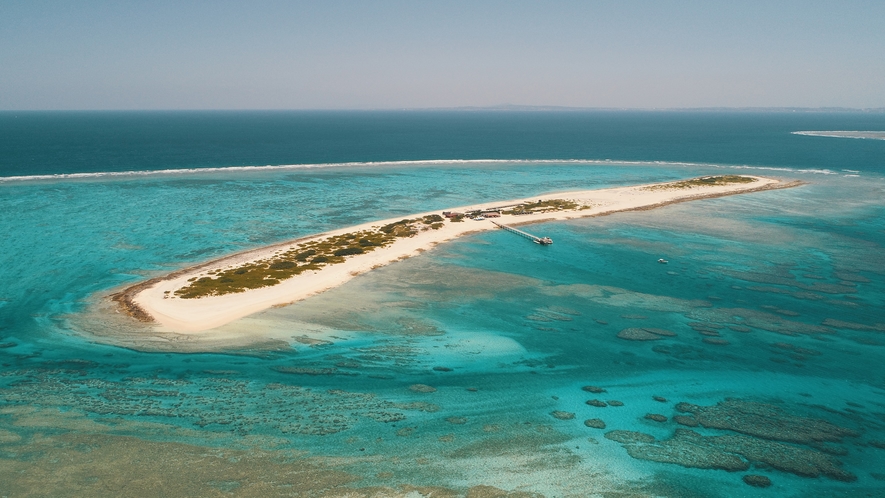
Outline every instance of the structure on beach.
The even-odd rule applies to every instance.
[[[534,235],[500,223],[493,221],[490,222],[505,230],[523,237],[527,238],[531,240],[535,243],[541,245],[550,245],[554,242],[548,237],[538,237]]]

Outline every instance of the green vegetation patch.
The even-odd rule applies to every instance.
[[[362,254],[366,251],[360,247],[344,247],[346,248],[337,249],[332,253],[336,256],[346,256],[351,255]]]
[[[574,201],[562,199],[551,199],[551,200],[523,203],[510,210],[502,211],[502,214],[518,215],[554,211],[571,210],[578,209],[579,205]]]
[[[346,261],[347,257],[371,252],[380,247],[386,247],[401,237],[409,237],[419,232],[414,224],[431,225],[427,228],[437,229],[442,226],[443,218],[437,215],[431,215],[420,219],[406,219],[371,230],[357,231],[302,243],[284,252],[278,253],[267,259],[250,262],[233,268],[210,270],[207,276],[190,278],[189,284],[173,292],[178,298],[188,299],[244,292],[248,290],[277,285],[282,281],[308,271],[318,270],[324,267]]]
[[[720,175],[718,176],[707,176],[668,184],[648,186],[641,189],[650,191],[657,190],[688,189],[687,188],[710,186],[721,186],[735,184],[745,184],[757,182],[756,178],[738,175]]]
[[[418,220],[405,219],[383,226],[379,229],[382,233],[399,237],[410,237],[418,232],[413,228],[412,224]]]

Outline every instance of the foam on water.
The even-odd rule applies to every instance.
[[[31,175],[0,177],[0,182],[51,181],[86,179],[119,178],[150,176],[180,176],[197,174],[202,175],[213,173],[252,173],[307,169],[330,168],[410,167],[433,166],[486,165],[490,164],[535,165],[543,164],[556,165],[570,164],[575,165],[667,166],[706,167],[717,167],[722,165],[686,162],[664,161],[622,161],[579,159],[550,159],[546,160],[524,159],[442,159],[440,160],[410,161],[385,161],[309,164],[250,166],[239,166],[128,171],[117,171],[39,175]],[[815,170],[795,170],[787,168],[758,168],[783,171],[819,172]]]

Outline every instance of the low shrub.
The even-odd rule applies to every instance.
[[[345,256],[352,255],[361,254],[365,252],[362,248],[358,247],[345,247],[347,248],[338,249],[332,253],[336,256]]]

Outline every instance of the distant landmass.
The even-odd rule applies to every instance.
[[[848,112],[873,113],[885,113],[885,107],[873,108],[825,107],[816,108],[794,107],[692,107],[688,108],[674,107],[633,108],[629,107],[578,107],[566,106],[501,104],[492,106],[471,106],[427,108],[416,108],[408,110],[490,111],[545,112],[557,111],[564,112],[599,111],[669,111],[698,112],[720,111],[739,112],[792,112],[815,113]]]
[[[885,131],[797,131],[791,133],[798,135],[843,138],[866,139],[885,140]]]

